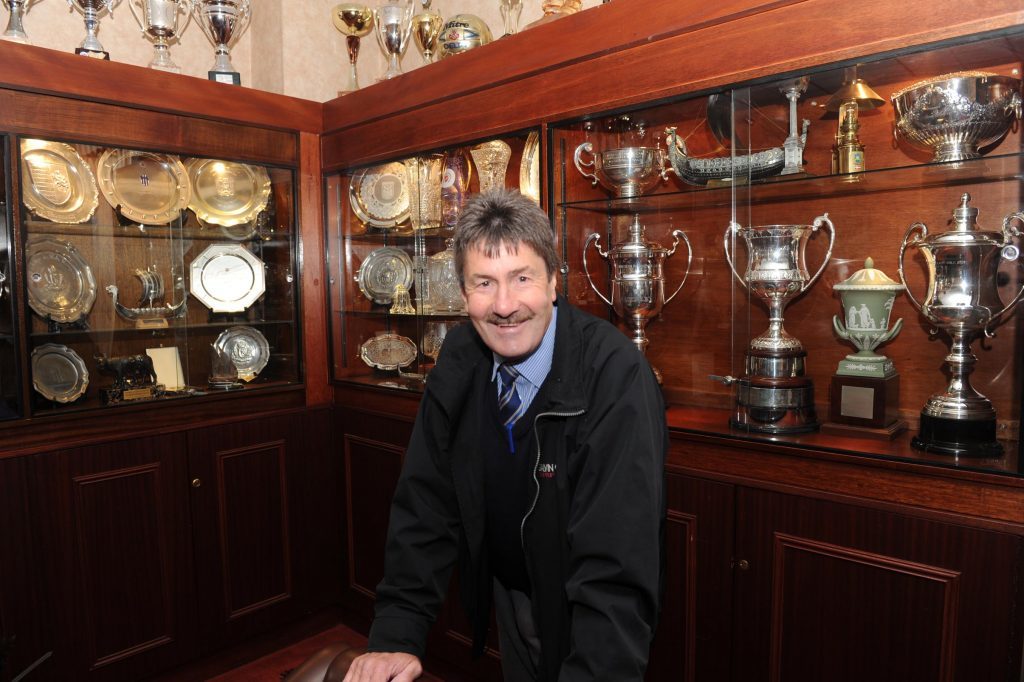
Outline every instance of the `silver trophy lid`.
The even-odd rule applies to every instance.
[[[969,206],[971,195],[966,192],[961,195],[961,203],[952,212],[952,226],[948,231],[936,234],[924,240],[926,244],[934,246],[941,245],[977,245],[1002,247],[1005,241],[1003,233],[999,231],[990,231],[981,229],[977,221],[979,209]]]

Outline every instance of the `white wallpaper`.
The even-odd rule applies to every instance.
[[[339,0],[252,0],[252,22],[232,50],[232,62],[241,74],[243,86],[319,101],[333,99],[346,84],[348,59],[343,36],[332,25],[330,10]],[[79,45],[85,34],[82,15],[68,6],[67,0],[35,0],[24,19],[26,32],[34,45],[69,52]],[[112,15],[104,13],[100,19],[99,39],[114,61],[144,66],[152,59],[153,46],[141,33],[127,5],[142,0],[119,0]],[[172,44],[171,56],[186,75],[206,78],[213,61],[213,46],[192,21]],[[445,17],[460,13],[476,14],[486,22],[496,37],[503,29],[498,0],[433,0],[432,7]],[[386,62],[374,35],[370,34],[362,40],[358,67],[360,83],[364,88],[370,85],[386,70]],[[520,27],[540,18],[542,0],[524,0]],[[402,67],[406,72],[423,64],[413,45],[402,61]],[[601,0],[582,0],[584,9],[600,4]]]

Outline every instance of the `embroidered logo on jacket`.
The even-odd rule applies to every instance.
[[[556,473],[557,465],[552,463],[542,463],[537,468],[537,478],[548,479],[554,478]]]

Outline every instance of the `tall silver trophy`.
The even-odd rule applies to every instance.
[[[410,40],[414,7],[410,0],[389,0],[380,6],[374,9],[374,21],[380,46],[388,60],[388,67],[380,80],[387,80],[398,76],[402,74],[400,62],[408,47]]]
[[[583,267],[590,286],[607,305],[633,329],[632,342],[641,353],[645,353],[649,343],[645,331],[648,322],[660,314],[664,305],[672,300],[684,286],[692,263],[692,248],[685,233],[677,229],[672,232],[673,240],[672,248],[668,249],[657,243],[647,241],[644,226],[640,223],[639,214],[635,214],[629,229],[629,238],[605,252],[600,247],[600,236],[597,232],[589,235],[583,249]],[[599,254],[612,264],[611,288],[609,298],[598,290],[591,277],[585,256],[591,244],[595,244]],[[687,251],[687,264],[685,273],[675,291],[669,296],[665,297],[664,276],[664,261],[675,253],[680,241],[685,243]],[[659,371],[652,367],[660,384],[661,376]]]
[[[910,301],[932,325],[950,335],[951,349],[945,360],[950,376],[950,383],[944,391],[931,396],[921,412],[920,432],[912,441],[912,446],[926,451],[965,457],[999,457],[1003,449],[996,439],[996,412],[991,402],[971,385],[970,376],[978,359],[971,350],[971,342],[980,335],[992,336],[994,328],[1006,319],[1024,294],[1023,286],[1005,306],[1000,299],[998,288],[1000,262],[1018,260],[1019,248],[1011,242],[1022,235],[1015,224],[1024,224],[1024,212],[1011,213],[1004,218],[1001,231],[984,231],[977,224],[978,209],[969,206],[970,194],[963,193],[960,204],[953,212],[953,228],[931,236],[925,223],[916,222],[908,228],[899,250],[899,273],[901,281],[906,285],[903,260],[906,248],[911,246],[919,248],[926,264],[927,292],[920,303],[907,288]]]
[[[251,19],[251,11],[250,0],[188,0],[193,18],[207,37],[215,47],[215,60],[212,68],[208,73],[208,78],[213,81],[237,85],[241,84],[241,76],[234,68],[230,59],[230,47],[244,31]]]
[[[39,0],[2,0],[3,4],[9,11],[9,19],[7,27],[4,33],[0,35],[0,39],[25,44],[31,44],[25,31],[23,24],[23,18],[33,4]]]
[[[105,10],[112,15],[113,9],[120,0],[68,0],[69,5],[83,14],[86,31],[86,35],[79,47],[75,49],[75,54],[109,60],[109,53],[105,51],[97,36],[100,17]]]
[[[749,431],[774,434],[808,432],[818,429],[813,396],[813,382],[805,374],[806,353],[800,341],[788,333],[783,326],[783,313],[785,306],[812,286],[829,262],[835,238],[834,224],[825,213],[808,225],[774,225],[743,227],[733,222],[725,231],[723,242],[727,261],[736,279],[752,294],[766,303],[769,309],[769,328],[751,341],[746,354],[744,377],[723,377],[724,383],[737,385],[736,409],[730,420],[732,426]],[[807,270],[805,253],[808,239],[823,226],[829,231],[829,244],[821,266],[812,277]],[[731,244],[738,237],[745,240],[749,261],[743,276],[737,272],[734,265]]]
[[[185,0],[128,0],[129,8],[143,34],[154,42],[154,56],[149,64],[149,68],[176,73],[180,73],[182,69],[170,59],[169,42],[182,33],[190,20],[191,14]],[[179,16],[185,14],[185,23],[179,28]]]

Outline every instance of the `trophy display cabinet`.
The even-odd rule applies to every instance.
[[[345,464],[349,567],[343,601],[351,623],[363,628],[372,617],[373,589],[382,574],[388,500],[399,473],[420,390],[359,366],[355,345],[402,322],[379,311],[365,324],[367,301],[353,282],[366,251],[384,246],[333,225],[359,225],[345,204],[354,170],[540,129],[541,193],[564,257],[558,285],[570,302],[619,326],[660,375],[672,442],[667,461],[666,588],[647,679],[1018,680],[1024,647],[1024,483],[1020,467],[1022,266],[1020,97],[1024,44],[1017,3],[893,5],[875,0],[849,7],[818,0],[781,5],[742,1],[721,6],[625,1],[607,4],[327,103],[323,146],[331,268],[347,277],[332,293],[331,321],[338,437]],[[467,630],[451,594],[428,645],[428,664],[455,671],[450,679],[484,679],[497,668],[496,652],[470,663]],[[422,333],[411,318],[402,336]],[[405,253],[415,264],[415,239]]]
[[[514,187],[540,203],[540,131],[533,130],[441,149],[419,150],[414,155],[325,175],[325,192],[330,281],[332,377],[353,384],[422,392],[425,378],[436,358],[449,328],[467,320],[450,240],[463,206],[472,194],[492,188]]]

